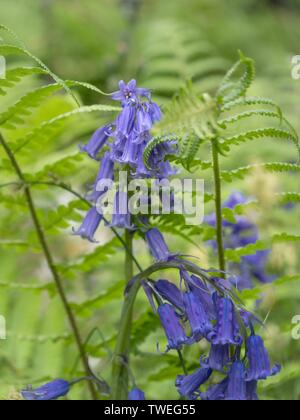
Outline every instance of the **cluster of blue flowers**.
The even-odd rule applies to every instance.
[[[181,351],[183,347],[206,340],[210,347],[209,357],[201,357],[198,370],[188,375],[179,375],[176,380],[176,386],[180,395],[188,399],[219,400],[257,400],[257,383],[279,372],[280,366],[271,367],[270,359],[262,339],[255,334],[253,326],[254,318],[251,314],[236,306],[233,300],[234,293],[231,282],[220,278],[210,278],[208,272],[209,281],[189,273],[185,268],[184,260],[179,255],[171,252],[161,232],[156,228],[150,226],[146,220],[143,233],[145,241],[153,258],[158,262],[176,261],[180,276],[180,288],[167,280],[145,281],[144,288],[152,306],[158,314],[168,342],[166,351]],[[103,178],[114,179],[116,166],[120,165],[129,169],[131,176],[164,178],[173,175],[175,171],[165,157],[175,152],[172,144],[158,146],[152,153],[150,158],[152,171],[144,166],[143,155],[146,145],[151,139],[151,127],[162,118],[161,110],[151,99],[150,91],[136,87],[136,83],[133,79],[128,85],[120,81],[120,90],[112,95],[113,99],[121,102],[122,110],[115,122],[99,129],[93,136],[89,143],[82,148],[92,159],[102,160],[94,189],[88,197],[94,204],[99,197],[96,185]],[[26,400],[47,400],[56,399],[67,394],[72,385],[62,380],[57,380],[36,390],[25,390],[22,394]],[[257,240],[257,230],[242,217],[238,222],[238,227],[228,224],[224,226],[231,229],[231,245],[235,247]],[[103,218],[94,206],[88,213],[76,234],[93,242],[95,233]],[[136,229],[128,211],[128,215],[114,214],[112,222],[113,226],[126,229]],[[248,267],[241,275],[240,283],[248,281],[255,267],[257,277],[261,275],[257,261],[246,259],[242,262]],[[135,386],[127,398],[131,400],[144,400],[146,395]],[[127,202],[127,198],[119,191],[116,195],[116,206],[122,201]],[[227,206],[233,206],[241,199],[233,196]],[[248,238],[240,234],[250,230],[251,234]],[[216,385],[214,377],[222,380]],[[215,225],[213,216],[208,222]],[[259,254],[256,258],[263,260]]]
[[[88,213],[82,225],[75,233],[93,242],[95,234],[103,218],[96,206],[97,202],[105,192],[96,190],[101,180],[114,180],[117,167],[130,170],[131,178],[166,178],[176,173],[168,160],[164,160],[167,155],[173,154],[175,150],[173,143],[159,145],[154,149],[150,157],[151,165],[151,171],[144,164],[143,155],[148,142],[152,139],[151,132],[152,126],[162,118],[161,108],[151,100],[151,94],[148,89],[138,88],[134,79],[127,84],[122,80],[119,85],[120,90],[112,94],[112,99],[121,102],[122,110],[114,122],[98,129],[90,140],[81,150],[97,161],[101,161],[100,168],[92,192],[86,197],[95,205]],[[127,194],[119,190],[115,197],[114,213],[110,226],[127,229],[135,229],[128,211],[119,210],[127,207]]]
[[[258,251],[252,255],[242,257],[240,263],[231,263],[229,266],[229,270],[231,277],[232,284],[240,290],[250,289],[253,288],[254,280],[265,284],[273,281],[274,277],[267,274],[267,267],[269,256],[271,251],[267,249],[266,250]],[[256,225],[246,216],[236,216],[236,223],[233,223],[223,220],[224,234],[224,247],[227,249],[233,249],[242,248],[248,245],[257,243],[260,239],[259,235],[259,231]],[[224,204],[224,208],[228,208],[233,210],[239,205],[247,203],[247,198],[242,194],[238,192],[234,192]],[[206,218],[206,223],[214,227],[216,226],[216,215],[211,215]],[[209,243],[215,251],[217,246],[215,241],[210,241]]]
[[[272,369],[269,356],[261,337],[256,335],[252,324],[255,320],[251,314],[242,309],[237,308],[230,296],[231,284],[223,279],[214,279],[217,291],[198,277],[190,274],[183,267],[180,271],[181,289],[167,280],[160,280],[152,284],[150,289],[160,303],[157,310],[168,341],[167,351],[172,350],[181,350],[184,345],[190,345],[205,339],[210,345],[210,352],[208,357],[201,357],[198,369],[190,375],[179,375],[176,381],[176,386],[180,395],[189,399],[220,400],[254,400],[258,399],[256,390],[258,382],[276,374],[280,371],[280,365],[275,365]],[[148,241],[151,252],[159,262],[179,258],[169,252],[166,244],[158,230],[154,229],[147,234],[158,239],[158,248],[153,244],[153,240]],[[219,384],[209,387],[204,393],[200,388],[210,379],[214,372],[225,377]],[[247,350],[242,354],[244,345]]]

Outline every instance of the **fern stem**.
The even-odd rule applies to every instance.
[[[0,133],[0,141],[21,183],[24,184],[24,193],[35,229],[42,249],[50,271],[57,288],[59,295],[69,321],[84,369],[87,376],[91,376],[91,371],[89,365],[88,358],[85,352],[83,343],[75,317],[69,303],[63,287],[63,282],[57,270],[45,236],[41,225],[38,216],[30,188],[26,182],[24,175],[13,153]],[[98,396],[93,384],[88,382],[89,389],[93,400],[97,400]]]
[[[112,373],[112,400],[128,400],[129,382],[129,352],[133,310],[128,308],[128,300],[125,298],[123,305],[119,332],[113,360]],[[133,233],[127,229],[125,235],[126,245],[130,252],[126,251],[125,262],[125,272],[126,284],[128,285],[133,277],[133,261],[131,257],[133,250]]]
[[[216,221],[217,235],[217,242],[219,265],[220,273],[222,278],[226,278],[226,265],[224,248],[223,233],[223,228],[222,205],[222,194],[221,175],[219,157],[219,152],[217,142],[217,138],[212,141],[212,147],[213,169],[214,174],[215,194]]]

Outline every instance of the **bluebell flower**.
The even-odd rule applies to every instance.
[[[137,388],[135,388],[130,391],[128,396],[128,400],[146,400],[145,395],[143,391]]]
[[[139,105],[137,109],[136,116],[135,131],[137,135],[137,139],[139,139],[139,136],[142,136],[146,131],[146,133],[150,131],[153,125],[153,122],[150,114],[147,110],[143,105]],[[141,142],[141,140],[137,140],[135,141],[137,142]]]
[[[95,160],[99,160],[98,155],[101,150],[106,144],[109,138],[112,134],[112,125],[110,124],[105,126],[98,129],[93,135],[90,141],[85,145],[81,147],[81,151],[86,152],[91,158]]]
[[[248,289],[253,288],[253,280],[255,279],[262,283],[268,283],[274,280],[274,277],[267,275],[267,264],[270,250],[264,250],[262,251],[258,251],[256,254],[242,257],[240,264],[232,263],[229,266],[229,270],[232,274],[231,281],[239,290]],[[259,232],[257,226],[245,216],[236,216],[236,223],[232,223],[225,220],[223,221],[224,231],[224,245],[226,249],[232,249],[241,248],[251,244],[255,244],[259,239]],[[237,205],[247,203],[246,197],[241,194],[236,192],[231,195],[228,200],[224,203],[224,207],[234,209]],[[206,218],[206,222],[211,226],[216,226],[216,215],[211,215]],[[215,241],[210,241],[209,244],[216,250],[217,246]]]
[[[223,381],[215,385],[212,385],[206,392],[202,393],[201,394],[201,398],[202,400],[213,401],[223,401],[225,398],[225,393],[228,387],[228,378],[225,378]]]
[[[216,319],[216,313],[211,291],[208,287],[201,279],[194,275],[189,275],[184,269],[181,272],[182,279],[186,281],[185,282],[190,291],[191,291],[197,296],[201,303],[210,321]]]
[[[128,208],[128,195],[126,192],[118,191],[116,194],[115,198],[114,207],[114,212],[111,225],[115,227],[120,228],[131,230],[135,229],[131,223],[131,215]]]
[[[112,94],[111,96],[113,100],[119,101],[124,105],[126,105],[130,103],[135,103],[139,100],[138,99],[139,96],[144,97],[148,99],[151,97],[149,89],[139,88],[137,86],[137,82],[133,78],[127,85],[123,80],[119,82],[119,88],[120,90]]]
[[[136,114],[136,109],[134,106],[130,105],[126,105],[118,116],[116,122],[116,131],[114,135],[116,137],[117,137],[120,142],[125,139],[129,137],[133,130]]]
[[[244,363],[240,361],[236,361],[232,366],[228,376],[228,384],[227,388],[225,392],[225,400],[230,400],[239,401],[239,400],[246,401],[247,397],[246,374],[246,369]]]
[[[90,241],[91,242],[95,243],[97,241],[93,238],[103,218],[104,217],[100,214],[99,214],[95,206],[89,210],[82,224],[78,230],[73,230],[74,235],[80,236],[84,239],[86,239]]]
[[[155,259],[156,261],[161,262],[166,262],[173,258],[175,254],[171,254],[162,234],[161,233],[158,229],[154,228],[152,228],[145,234],[145,238],[150,250],[151,254]]]
[[[270,359],[267,351],[264,345],[264,343],[261,337],[256,335],[252,335],[247,342],[247,356],[249,363],[249,368],[247,371],[246,379],[248,382],[262,380],[266,379],[279,373],[281,368],[279,365],[275,365],[272,369],[271,366]]]
[[[246,390],[247,400],[250,401],[258,401],[259,399],[257,392],[258,381],[252,381],[251,382],[247,382],[246,386]]]
[[[58,380],[53,381],[42,386],[34,390],[22,390],[21,394],[25,400],[37,400],[41,401],[54,400],[66,396],[70,390],[70,385],[67,381],[60,379],[56,379]]]
[[[212,326],[209,320],[209,318],[200,300],[197,295],[192,292],[186,292],[184,295],[185,313],[188,320],[190,324],[192,332],[192,336],[197,342],[204,337],[206,337],[208,333],[212,331]]]
[[[179,375],[176,380],[176,387],[178,391],[181,396],[186,397],[191,400],[197,399],[200,395],[199,388],[209,379],[212,374],[212,370],[209,368],[199,368],[197,371],[190,375]]]
[[[132,142],[131,138],[127,138],[129,139],[124,140],[124,144],[122,148],[112,146],[112,156],[114,160],[120,163],[126,165],[124,164],[135,165],[137,162],[138,156],[138,152],[139,150],[137,145],[133,142]]]
[[[172,306],[168,304],[163,304],[158,307],[158,314],[167,337],[168,343],[167,350],[181,349],[182,345],[187,343],[190,341],[186,335],[182,325],[181,326],[180,320]]]
[[[114,162],[112,161],[110,152],[106,152],[103,157],[101,164],[100,169],[97,176],[92,193],[87,195],[87,199],[92,202],[96,202],[105,192],[106,191],[98,191],[97,189],[98,185],[101,180],[108,180],[106,179],[113,180],[114,178]]]
[[[227,365],[229,364],[230,360],[230,348],[228,344],[226,345],[212,345],[210,351],[209,358],[207,359],[201,358],[201,365],[204,367],[209,367],[216,371],[218,371],[223,372]]]
[[[224,204],[224,207],[228,208],[233,209],[237,206],[242,204],[246,204],[248,200],[247,199],[243,194],[237,191],[233,193],[232,193],[228,199]]]
[[[155,283],[155,288],[161,297],[183,312],[184,312],[183,293],[178,289],[176,285],[166,280],[161,279],[156,282]]]
[[[209,340],[216,345],[226,345],[228,344],[236,346],[241,345],[243,340],[240,334],[239,327],[236,316],[234,304],[233,304],[232,300],[226,297],[217,297],[216,302],[217,320],[217,324],[213,332],[208,335]]]
[[[152,121],[153,124],[160,121],[162,118],[162,113],[161,109],[157,104],[153,102],[150,102],[145,105],[148,112],[151,117]]]

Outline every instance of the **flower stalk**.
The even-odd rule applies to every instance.
[[[226,277],[226,265],[224,248],[223,233],[222,201],[221,178],[220,170],[219,153],[217,142],[219,140],[216,138],[212,140],[212,149],[213,167],[215,190],[215,203],[216,215],[217,243],[219,266],[220,272],[220,276],[225,279]]]
[[[129,391],[129,365],[130,343],[131,328],[132,326],[133,305],[129,306],[130,302],[125,297],[122,310],[120,326],[112,364],[112,394],[111,396],[113,400],[127,400]],[[124,271],[125,273],[126,284],[127,286],[133,277],[133,261],[132,257],[133,253],[133,233],[126,229],[125,234],[126,250]]]

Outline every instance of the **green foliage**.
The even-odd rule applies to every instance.
[[[259,315],[263,320],[270,311],[267,329],[260,331],[267,338],[273,359],[283,362],[282,374],[263,383],[259,391],[265,399],[299,398],[299,343],[290,339],[291,317],[298,311],[299,289],[299,233],[299,165],[291,143],[298,145],[297,135],[285,119],[277,100],[298,129],[299,84],[290,80],[289,52],[297,50],[297,16],[285,5],[284,20],[281,9],[269,8],[265,14],[262,2],[251,0],[240,2],[209,0],[143,1],[136,22],[127,22],[122,18],[118,0],[101,0],[49,2],[2,1],[1,20],[12,23],[43,60],[65,77],[91,81],[113,91],[118,79],[136,77],[140,84],[153,89],[154,97],[163,107],[165,118],[156,128],[155,139],[149,144],[145,156],[147,165],[152,150],[161,142],[177,139],[179,154],[171,162],[206,180],[206,213],[213,211],[214,198],[211,176],[210,142],[217,138],[219,151],[227,157],[221,158],[224,199],[234,188],[254,195],[249,204],[223,210],[223,218],[232,222],[240,215],[248,214],[261,222],[262,240],[252,246],[226,252],[228,260],[239,262],[241,257],[272,246],[275,261],[270,261],[270,270],[279,278],[271,285],[260,285],[239,295],[254,310],[257,300],[264,299]],[[83,197],[86,186],[94,177],[96,166],[77,151],[78,144],[83,144],[95,128],[119,111],[104,102],[101,90],[92,84],[63,80],[54,74],[18,41],[15,46],[5,27],[1,27],[11,39],[0,45],[0,53],[8,61],[7,78],[0,80],[0,131],[13,149],[31,188],[40,219],[73,310],[76,314],[84,341],[97,326],[102,334],[94,334],[86,346],[98,373],[109,379],[110,352],[115,343],[124,283],[121,267],[123,262],[120,240],[112,238],[107,229],[101,231],[101,244],[89,245],[71,235],[71,229],[79,223],[87,206]],[[1,279],[0,314],[5,314],[8,322],[8,340],[0,343],[1,398],[8,399],[8,390],[12,385],[19,390],[29,383],[37,384],[58,377],[74,378],[82,374],[72,336],[64,313],[32,227],[24,194],[24,188],[1,148],[0,153],[0,247]],[[157,318],[140,295],[133,324],[132,343],[132,373],[149,398],[178,399],[173,378],[183,372],[176,356],[157,354],[156,343],[165,340]],[[172,249],[199,256],[201,266],[215,265],[214,257],[203,252],[204,242],[215,237],[215,229],[208,226],[187,226],[182,216],[154,216],[152,222],[171,238]],[[238,48],[242,48],[258,62],[258,78],[253,85],[254,71],[252,61],[242,56],[219,87],[221,79]],[[264,186],[262,181],[252,190],[249,186],[260,170],[269,179],[267,205],[262,202]],[[190,371],[196,368],[189,360],[199,360],[199,348],[183,353]],[[72,391],[70,399],[89,399],[83,384]],[[144,267],[150,262],[138,244],[134,252]],[[295,208],[286,212],[282,206],[295,202]],[[278,37],[278,18],[283,29]],[[271,94],[277,101],[264,98]],[[170,271],[168,278],[177,280]],[[278,139],[274,144],[266,139]],[[82,106],[92,103],[97,106]]]

